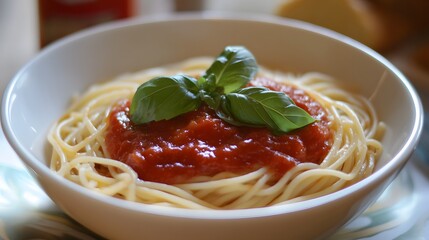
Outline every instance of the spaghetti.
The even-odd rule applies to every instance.
[[[109,82],[93,86],[81,96],[77,97],[67,112],[54,126],[49,134],[48,139],[52,146],[51,168],[60,175],[86,188],[111,196],[137,202],[182,208],[197,209],[238,209],[262,207],[307,200],[335,192],[360,180],[372,173],[376,161],[382,150],[380,140],[384,127],[378,120],[375,111],[367,99],[347,92],[338,87],[335,81],[328,76],[318,73],[308,73],[301,76],[295,76],[262,69],[258,72],[258,76],[266,77],[280,83],[290,85],[303,90],[327,112],[329,127],[332,133],[331,148],[320,164],[308,162],[299,164],[289,170],[282,176],[273,180],[273,175],[266,166],[244,174],[237,174],[229,172],[222,172],[212,176],[197,176],[187,183],[169,184],[141,180],[131,167],[117,160],[110,158],[105,139],[109,116],[116,103],[122,99],[132,99],[137,88],[144,82],[157,76],[181,73],[188,75],[198,76],[211,64],[212,58],[195,58],[176,64],[123,75]]]

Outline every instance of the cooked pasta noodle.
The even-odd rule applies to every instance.
[[[48,139],[52,146],[51,169],[67,179],[88,188],[106,195],[137,202],[182,208],[197,209],[237,209],[261,207],[307,200],[335,192],[352,184],[371,174],[382,147],[379,141],[384,129],[383,124],[378,121],[375,111],[370,102],[361,96],[354,95],[339,88],[336,82],[328,76],[318,73],[309,73],[297,76],[260,69],[258,75],[265,76],[279,82],[285,82],[305,90],[307,94],[323,106],[329,117],[330,127],[333,134],[332,146],[327,155],[320,164],[310,163],[301,163],[289,170],[278,180],[273,183],[270,171],[264,167],[243,175],[224,172],[211,177],[203,176],[197,177],[190,183],[170,185],[161,183],[140,180],[132,168],[121,162],[110,158],[105,144],[106,120],[114,105],[120,99],[131,99],[139,85],[155,76],[183,73],[189,75],[200,75],[213,61],[208,58],[195,58],[181,63],[120,76],[112,81],[93,86],[81,96],[77,97],[68,111],[55,125],[49,133]]]

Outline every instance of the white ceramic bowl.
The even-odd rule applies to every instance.
[[[327,30],[299,22],[282,19],[251,16],[219,17],[207,15],[186,15],[157,19],[143,19],[109,24],[78,33],[56,43],[45,49],[17,73],[5,91],[2,106],[2,122],[5,134],[9,142],[56,204],[74,219],[100,235],[110,239],[310,239],[327,236],[367,208],[383,191],[399,172],[415,149],[422,127],[422,109],[420,101],[412,86],[396,68],[377,53],[350,39]],[[194,56],[215,56],[227,45],[244,45],[252,51],[262,66],[296,72],[319,71],[330,75],[356,87],[358,92],[372,99],[381,120],[387,124],[387,130],[383,141],[384,151],[373,175],[352,186],[329,195],[308,201],[281,206],[245,210],[213,211],[176,209],[134,203],[107,197],[83,188],[58,176],[48,168],[48,144],[45,137],[51,125],[65,111],[73,94],[81,92],[91,84],[111,78],[122,73],[180,61]]]

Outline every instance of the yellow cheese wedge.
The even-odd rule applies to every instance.
[[[376,15],[371,10],[364,2],[357,0],[288,0],[281,4],[277,10],[277,15],[309,22],[335,31],[343,34],[363,43],[368,46],[375,49],[379,48],[382,43],[382,37],[383,37],[381,25],[378,20]]]

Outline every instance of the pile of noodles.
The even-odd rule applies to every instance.
[[[311,199],[337,191],[356,182],[372,173],[376,161],[382,150],[379,140],[384,127],[378,120],[374,109],[367,99],[342,90],[332,78],[320,73],[309,73],[298,76],[260,69],[258,75],[265,76],[281,83],[290,84],[302,89],[323,107],[328,114],[330,125],[333,135],[332,146],[328,154],[320,164],[302,163],[293,168],[277,181],[270,181],[272,176],[265,167],[243,175],[236,175],[227,172],[218,174],[212,177],[196,177],[191,183],[171,185],[140,180],[132,169],[124,163],[109,158],[105,143],[106,120],[114,104],[120,99],[131,99],[138,86],[156,76],[166,76],[182,73],[188,75],[201,75],[210,65],[213,59],[205,58],[195,58],[176,64],[122,75],[112,81],[93,86],[81,96],[75,98],[72,105],[65,114],[55,125],[49,133],[48,139],[52,146],[51,168],[60,175],[86,188],[114,197],[142,203],[193,209],[235,209],[252,208],[283,204]],[[103,166],[103,171],[98,170]]]

